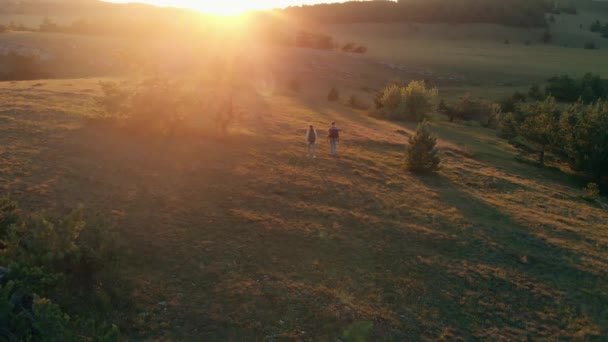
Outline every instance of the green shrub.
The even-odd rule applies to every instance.
[[[544,166],[546,152],[550,150],[559,140],[559,123],[560,113],[554,98],[548,97],[545,101],[536,103],[529,106],[526,110],[526,114],[525,118],[518,127],[518,134],[535,147],[539,155],[539,163]]]
[[[440,106],[439,110],[448,117],[451,122],[455,119],[466,121],[476,121],[481,125],[485,127],[495,127],[500,111],[500,105],[472,98],[470,93],[463,95],[455,105],[451,106],[444,103]]]
[[[598,184],[592,182],[587,184],[587,186],[583,189],[583,193],[582,197],[587,200],[594,201],[598,200],[600,196],[600,190]]]
[[[335,102],[339,100],[340,96],[339,91],[334,87],[332,88],[331,88],[327,96],[328,101],[333,102]]]
[[[584,47],[584,49],[593,50],[597,49],[597,47],[595,43],[593,42],[585,42]]]
[[[397,84],[391,84],[378,94],[375,102],[377,111],[373,114],[387,119],[419,122],[425,119],[430,113],[434,106],[438,93],[437,89],[427,87],[424,81],[412,81],[406,86],[401,86]]]
[[[53,218],[44,214],[26,215],[19,211],[17,205],[8,198],[2,198],[0,202],[0,216],[4,229],[1,237],[4,243],[0,259],[0,264],[9,268],[0,268],[0,339],[11,341],[47,340],[52,341],[74,341],[78,340],[117,341],[119,333],[116,326],[76,316],[71,317],[63,311],[61,307],[47,299],[48,295],[64,292],[72,293],[75,286],[88,286],[101,268],[112,260],[112,252],[115,247],[114,241],[107,237],[99,230],[90,235],[79,210],[63,218]]]
[[[435,171],[439,169],[440,159],[436,147],[437,137],[428,130],[428,122],[424,121],[419,124],[415,135],[411,136],[409,139],[409,145],[406,150],[405,157],[405,169],[414,173],[427,173]]]

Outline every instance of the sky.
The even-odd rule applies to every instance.
[[[340,0],[139,0],[135,1],[127,0],[108,0],[114,2],[138,2],[151,4],[155,5],[180,7],[189,8],[205,12],[219,14],[237,14],[248,10],[263,9],[282,8],[290,6],[309,4],[335,2],[340,2]]]

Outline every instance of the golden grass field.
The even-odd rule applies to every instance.
[[[442,170],[435,176],[419,178],[402,171],[403,150],[413,127],[376,120],[341,103],[329,104],[325,99],[328,88],[324,80],[303,81],[301,93],[293,93],[279,86],[271,93],[250,92],[234,105],[244,114],[228,136],[220,137],[193,133],[158,139],[88,119],[95,114],[91,98],[98,93],[97,79],[0,83],[0,188],[29,210],[44,209],[60,213],[81,203],[92,222],[102,222],[121,236],[124,248],[117,282],[103,286],[118,308],[113,317],[131,340],[369,340],[602,340],[607,332],[608,211],[606,202],[592,203],[581,199],[582,185],[572,176],[555,169],[541,169],[516,160],[517,152],[488,130],[435,120],[432,128],[441,136]],[[319,159],[313,160],[305,156],[304,130],[310,122],[322,130],[334,119],[344,131],[339,158],[329,158],[326,143],[321,142]]]
[[[0,83],[0,195],[9,194],[26,210],[64,213],[81,204],[91,224],[102,224],[121,238],[121,252],[114,281],[102,284],[91,296],[90,311],[107,309],[128,340],[167,341],[474,341],[605,341],[608,334],[608,204],[605,199],[594,202],[581,198],[586,182],[557,164],[544,169],[528,162],[494,131],[433,116],[432,129],[438,134],[443,168],[434,176],[418,177],[402,171],[404,149],[416,126],[373,119],[363,110],[353,110],[345,103],[351,94],[370,106],[375,91],[391,80],[427,79],[439,86],[440,97],[451,100],[467,93],[495,100],[561,73],[580,75],[588,71],[608,77],[608,42],[570,29],[596,15],[587,11],[578,16],[558,16],[554,44],[524,46],[523,41],[537,39],[542,31],[509,29],[488,25],[420,25],[416,33],[407,25],[364,24],[323,28],[342,42],[353,40],[370,48],[367,55],[285,48],[253,47],[245,41],[220,51],[207,42],[193,47],[183,41],[138,43],[127,39],[34,33],[0,33],[0,43],[44,47],[59,57],[50,62],[56,79]],[[93,99],[100,94],[99,81],[129,79],[133,68],[100,63],[117,57],[135,46],[155,53],[149,57],[179,78],[185,74],[204,81],[199,92],[212,99],[218,77],[213,62],[228,55],[235,62],[234,104],[240,118],[225,136],[201,127],[170,137],[151,136],[100,121]],[[307,159],[304,132],[310,123],[323,132],[333,120],[344,130],[338,158],[330,158],[327,143],[321,139],[318,159]],[[577,45],[587,39],[597,39],[600,50],[588,51]],[[335,85],[342,97],[336,104],[326,101],[328,90]],[[287,85],[296,80],[302,89],[294,93]],[[201,111],[201,123],[209,114]]]

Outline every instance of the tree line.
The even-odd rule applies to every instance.
[[[354,1],[342,3],[322,4],[307,6],[290,7],[282,11],[288,16],[303,20],[334,24],[365,22],[435,22],[460,23],[483,22],[522,27],[541,27],[546,25],[545,14],[555,8],[552,2],[545,0],[461,0],[457,1],[447,0],[401,0],[397,2],[382,0],[377,1]]]

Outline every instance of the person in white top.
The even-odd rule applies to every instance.
[[[306,139],[306,141],[308,145],[308,156],[314,158],[316,158],[316,144],[318,136],[316,131],[313,126],[314,125],[310,125],[308,130],[307,128]]]

